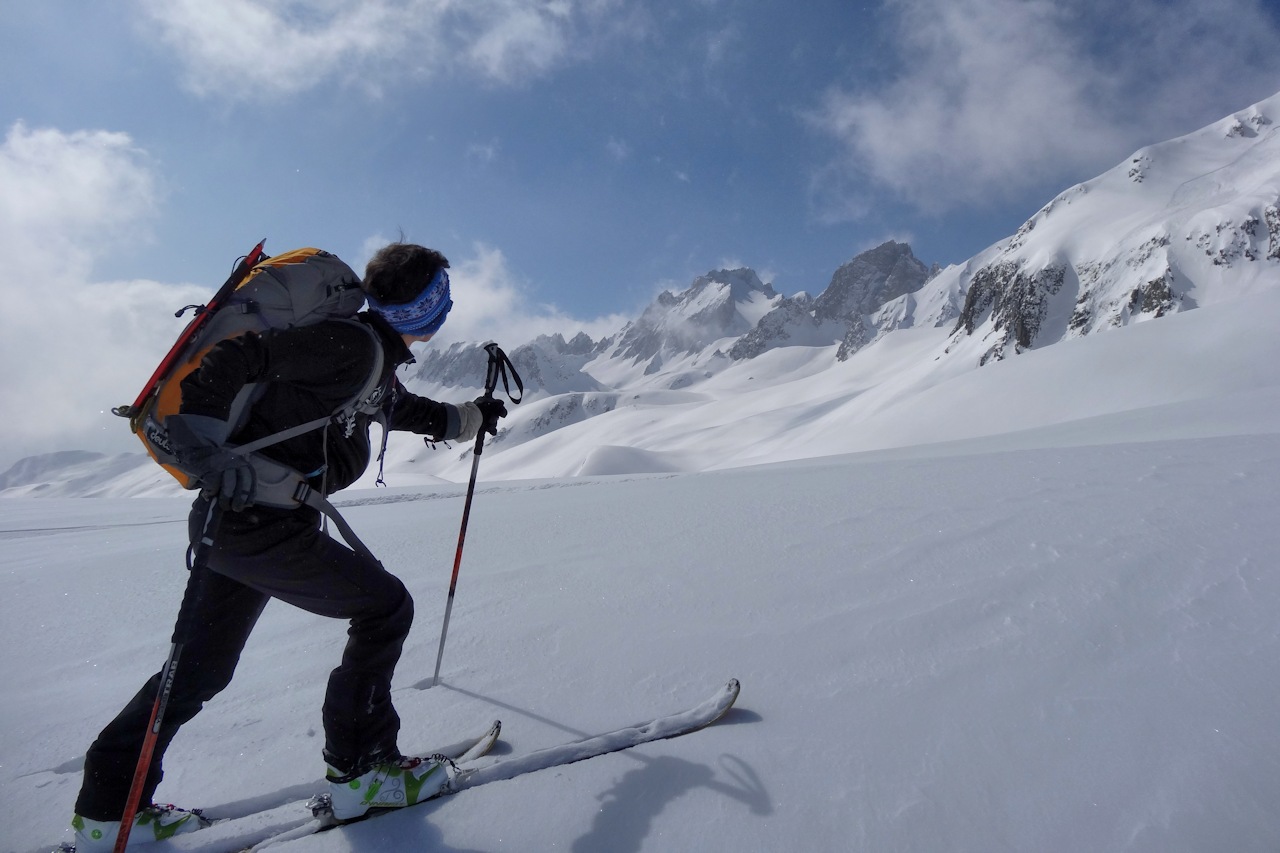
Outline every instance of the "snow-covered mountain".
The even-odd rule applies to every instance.
[[[837,269],[819,295],[782,296],[750,269],[716,270],[698,278],[683,293],[662,292],[638,318],[606,338],[545,336],[507,350],[529,389],[486,455],[486,475],[519,478],[724,467],[757,459],[757,442],[785,442],[792,458],[893,444],[892,430],[866,428],[869,423],[885,423],[914,396],[955,384],[968,372],[1022,353],[1200,308],[1227,303],[1280,285],[1280,94],[1188,135],[1141,149],[1106,173],[1062,192],[1016,231],[964,263],[940,269],[917,260],[908,244],[891,241],[861,253]],[[132,473],[128,459],[53,456],[24,461],[0,478],[0,494],[152,494],[176,488],[140,454]],[[405,381],[416,391],[445,400],[470,399],[483,383],[486,356],[479,343],[429,351]],[[468,453],[461,449],[428,452],[414,437],[393,436],[386,469],[398,484],[465,479]],[[717,438],[689,454],[689,432]],[[1115,412],[1139,404],[1122,396],[1109,403]],[[1194,345],[1229,347],[1238,342],[1212,341]],[[952,437],[940,424],[933,440]]]
[[[982,361],[1242,296],[1280,281],[1280,100],[1278,95],[1191,134],[1142,149],[1101,176],[1066,190],[1034,215],[1016,233],[943,277],[938,286],[965,295],[954,343],[972,339],[965,351],[980,350]]]
[[[736,338],[750,331],[780,298],[770,285],[762,283],[757,274],[751,269],[716,270],[696,279],[688,289],[678,295],[665,291],[644,312],[641,317],[624,328],[609,356],[644,365],[646,375],[662,371],[664,357],[701,351],[728,338]]]
[[[734,359],[752,358],[777,346],[823,346],[838,340],[837,360],[844,361],[880,334],[897,326],[879,319],[880,311],[887,303],[916,292],[938,271],[936,266],[931,270],[914,257],[909,245],[890,241],[864,252],[836,270],[826,290],[813,300],[803,293],[779,305],[733,346],[729,353]]]

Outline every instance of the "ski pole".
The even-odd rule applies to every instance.
[[[124,853],[140,803],[141,795],[148,773],[174,679],[183,644],[174,641],[162,671],[162,675],[141,751],[122,818],[113,853]]]
[[[461,524],[450,583],[432,686],[438,685],[445,643],[456,591],[465,539],[477,477],[479,460],[483,450],[485,433],[482,427],[476,436],[469,482],[465,498]],[[488,354],[484,397],[491,400],[500,375],[508,397],[514,403],[519,403],[523,393],[523,384],[510,361],[496,343],[490,342],[484,347]],[[512,397],[508,381],[508,368],[519,390],[519,396]]]
[[[186,623],[190,620],[189,610],[200,595],[198,578],[192,585],[191,594],[184,596],[169,653],[161,672],[156,698],[154,702],[114,847],[112,853],[124,853],[138,809],[173,686],[187,631]],[[194,569],[203,565],[218,523],[217,500],[211,500],[199,539],[192,544],[188,560],[188,569]]]

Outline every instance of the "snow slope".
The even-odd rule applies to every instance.
[[[464,488],[450,483],[343,493],[347,517],[416,596],[418,617],[394,686],[407,748],[435,746],[501,717],[507,750],[522,752],[682,708],[733,675],[744,683],[739,707],[721,725],[693,736],[470,791],[429,806],[274,849],[336,853],[393,849],[472,851],[868,850],[873,851],[1273,851],[1280,848],[1280,632],[1276,482],[1280,480],[1280,346],[1274,333],[1280,297],[1268,292],[1022,355],[945,382],[921,368],[911,393],[878,396],[872,378],[940,345],[922,329],[886,341],[838,386],[817,378],[790,424],[762,375],[725,372],[717,382],[767,385],[758,394],[739,394],[737,424],[707,423],[695,398],[672,398],[646,416],[675,446],[659,459],[603,441],[582,459],[560,447],[547,470],[580,465],[585,476],[482,482],[474,506],[440,687],[421,689],[433,668]],[[0,727],[0,852],[48,850],[70,815],[86,744],[163,659],[183,582],[184,499],[12,499],[0,503],[4,699]],[[273,603],[251,641],[234,682],[173,743],[160,797],[226,815],[306,795],[321,779],[319,704],[346,627]],[[681,454],[708,456],[735,430],[752,436],[721,462],[766,465],[682,474]],[[861,404],[851,439],[814,417],[823,394],[830,413]],[[642,415],[600,414],[625,439]],[[865,451],[799,459],[804,445]],[[171,849],[206,851],[198,833]]]
[[[588,466],[596,474],[704,470],[995,435],[1280,384],[1277,339],[1265,331],[1280,327],[1280,288],[1087,338],[1067,341],[978,369],[963,360],[942,358],[949,341],[947,328],[902,329],[873,343],[849,361],[833,366],[833,348],[782,347],[728,368],[696,388],[681,392],[613,394],[607,402],[592,394],[578,398],[594,411],[571,410],[560,427],[546,434],[538,423],[550,406],[568,406],[564,397],[532,402],[523,412],[515,406],[506,431],[484,457],[484,477],[572,477]],[[465,480],[469,470],[469,451],[425,450],[420,442],[408,437],[393,445],[387,467],[391,483],[420,465],[453,482]],[[600,467],[600,449],[626,446],[638,452],[618,459],[617,467]],[[526,428],[539,436],[537,441],[523,440]]]

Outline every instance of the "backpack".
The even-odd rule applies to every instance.
[[[262,251],[264,241],[239,261],[231,276],[206,305],[183,308],[195,308],[195,316],[179,336],[133,404],[112,409],[113,413],[129,419],[131,430],[140,438],[148,454],[188,490],[200,487],[191,473],[183,469],[169,442],[164,420],[181,409],[181,381],[198,368],[204,356],[219,342],[247,333],[309,325],[328,320],[345,320],[369,333],[376,361],[365,385],[329,417],[317,419],[230,449],[251,459],[257,481],[254,503],[291,509],[306,502],[332,518],[336,513],[321,494],[313,493],[300,472],[255,453],[262,448],[342,420],[351,424],[356,413],[377,414],[380,410],[384,353],[375,331],[352,318],[366,303],[359,276],[338,257],[315,248],[301,248],[268,258]],[[245,386],[235,398],[229,419],[230,435],[234,435],[266,388],[253,384]]]

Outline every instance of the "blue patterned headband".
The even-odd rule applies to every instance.
[[[368,300],[371,308],[383,317],[397,332],[416,336],[434,334],[443,324],[453,304],[450,297],[449,279],[445,269],[441,268],[417,297],[411,302],[400,304],[383,304],[369,295]]]

